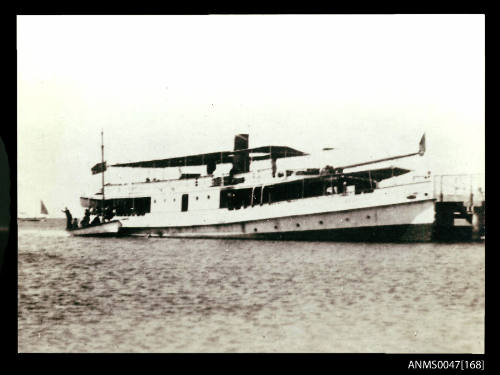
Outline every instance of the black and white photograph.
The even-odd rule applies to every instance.
[[[206,15],[16,15],[17,82],[17,219],[17,289],[17,353],[427,353],[485,354],[485,14],[210,14]],[[9,233],[7,221],[0,228],[0,233]]]

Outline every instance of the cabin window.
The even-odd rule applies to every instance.
[[[227,208],[232,209],[231,201],[232,191],[230,190],[221,190],[220,193],[220,208]]]
[[[369,182],[356,180],[353,184],[348,187],[345,176],[325,178],[321,176],[312,178],[305,178],[301,180],[280,183],[264,186],[258,186],[253,188],[237,189],[229,189],[220,191],[220,208],[227,208],[230,210],[244,208],[251,206],[266,204],[271,204],[275,202],[288,201],[304,198],[314,197],[332,194],[342,194],[348,190],[353,194],[356,190],[366,192],[370,187]],[[208,194],[207,199],[211,198]]]
[[[227,208],[230,210],[236,209],[245,208],[251,204],[252,188],[247,188],[249,189],[245,189],[225,190],[220,192],[220,208]]]
[[[233,204],[236,209],[238,209],[242,207],[245,208],[251,204],[251,201],[252,189],[248,188],[250,189],[238,189],[234,191]]]
[[[142,215],[151,212],[151,197],[141,197],[139,198],[124,198],[107,200],[105,205],[111,207],[116,210],[116,215],[119,216]],[[101,201],[94,200],[90,200],[89,207],[94,209],[100,207],[101,207]]]
[[[269,203],[271,203],[271,194],[272,186],[266,186],[263,188],[262,199],[262,204]]]
[[[185,212],[186,211],[188,210],[188,205],[189,195],[187,194],[183,194],[182,197],[181,207],[181,211]]]
[[[324,183],[324,182],[318,179],[308,179],[304,180],[304,197],[314,197],[323,195]]]

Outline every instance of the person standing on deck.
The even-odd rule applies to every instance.
[[[110,207],[106,207],[105,211],[104,218],[106,221],[110,221],[113,217],[114,216],[113,213],[112,209]]]
[[[98,215],[96,216],[95,216],[90,225],[97,225],[101,224],[100,220]]]
[[[64,212],[66,215],[67,222],[66,229],[71,229],[72,227],[72,216],[68,208],[66,206],[65,209],[61,211]]]
[[[86,208],[84,218],[82,219],[81,224],[82,227],[87,227],[90,223],[90,210]]]

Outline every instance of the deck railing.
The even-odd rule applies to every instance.
[[[434,185],[433,186],[434,196],[439,202],[448,201],[462,201],[469,207],[481,205],[483,201],[485,201],[485,173],[479,173],[477,174],[450,174],[434,175],[433,178]]]

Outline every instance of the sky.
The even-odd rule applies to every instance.
[[[484,111],[485,63],[485,15],[221,15],[193,16],[17,16],[18,95],[18,210],[28,210],[44,201],[51,215],[60,216],[62,207],[78,208],[80,196],[86,193],[92,184],[91,167],[101,159],[101,130],[104,130],[105,158],[110,163],[145,160],[232,149],[234,134],[250,133],[250,148],[265,145],[286,145],[310,153],[321,152],[322,147],[332,147],[332,165],[341,160],[361,160],[417,151],[421,135],[426,133],[427,153],[419,162],[434,173],[484,173],[485,145]]]

